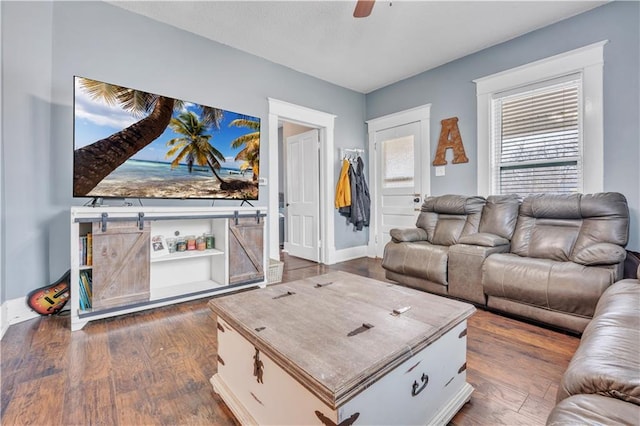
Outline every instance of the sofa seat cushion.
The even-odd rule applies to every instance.
[[[425,241],[418,241],[414,242],[405,242],[399,243],[391,242],[386,245],[382,264],[383,268],[397,273],[428,280],[438,284],[447,285],[447,267],[449,246],[444,246],[434,245]]]
[[[562,401],[554,407],[547,419],[546,426],[599,425],[630,425],[637,424],[640,420],[640,406],[624,402],[620,400],[599,395],[587,394],[582,395],[576,395]]]
[[[640,285],[637,280],[628,279],[615,283],[603,294],[598,304],[594,318],[585,329],[579,346],[562,378],[557,397],[559,401],[571,395],[587,393],[604,395],[640,405]]]
[[[482,280],[484,292],[489,296],[502,298],[550,310],[588,318],[592,318],[599,298],[605,290],[613,281],[614,272],[610,269],[597,267],[590,267],[570,262],[562,262],[546,259],[521,257],[511,253],[501,253],[488,256],[483,265],[483,276]]]

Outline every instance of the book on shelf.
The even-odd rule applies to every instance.
[[[84,290],[82,281],[82,277],[80,275],[79,280],[78,292],[79,296],[79,309],[81,310],[85,310],[87,309],[86,302],[87,299],[85,293],[84,295]]]
[[[86,264],[86,259],[85,255],[86,247],[86,236],[80,236],[79,239],[79,262],[80,266],[85,266]]]
[[[87,300],[83,287],[82,280],[80,277],[79,282],[79,309],[82,311],[87,310],[87,306],[86,301]]]
[[[80,271],[79,293],[80,297],[79,299],[80,305],[80,310],[86,310],[91,308],[92,304],[92,284],[90,272],[82,270],[84,271]]]
[[[88,266],[92,266],[92,234],[88,232],[87,236],[86,245],[86,265]]]
[[[81,275],[83,286],[87,295],[88,295],[90,299],[92,296],[92,281],[89,272],[85,271],[81,271]]]
[[[79,262],[80,266],[92,266],[92,234],[88,233],[87,235],[79,237]]]

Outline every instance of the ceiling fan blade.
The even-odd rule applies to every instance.
[[[362,18],[367,17],[371,14],[375,1],[376,0],[358,0],[355,7],[353,16],[356,18]]]

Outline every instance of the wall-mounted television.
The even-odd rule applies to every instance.
[[[76,76],[74,80],[74,138],[73,197],[114,198],[217,199],[254,200],[258,198],[258,185],[260,142],[260,118],[186,101],[150,93],[118,85]]]

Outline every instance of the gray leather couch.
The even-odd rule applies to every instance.
[[[456,195],[445,195],[438,197],[429,197],[425,199],[418,216],[415,228],[401,229],[397,228],[390,231],[392,241],[385,246],[382,264],[387,278],[400,282],[409,286],[437,294],[448,295],[448,273],[449,249],[462,238],[477,233],[482,211],[486,201],[483,197],[467,197]]]
[[[509,253],[497,254],[488,257],[483,265],[482,285],[487,298],[487,306],[498,310],[548,323],[580,333],[591,319],[600,296],[610,285],[622,278],[629,228],[627,200],[620,193],[601,193],[596,194],[548,195],[535,195],[525,198],[519,210],[518,218]]]
[[[547,419],[548,426],[574,425],[640,425],[640,266],[637,272],[637,279],[627,279],[616,282],[607,289],[600,298],[591,321],[585,329],[579,346],[562,378],[557,395],[558,402]]]
[[[610,285],[622,278],[625,247],[628,238],[629,216],[626,199],[621,193],[611,193],[558,195],[539,194],[526,197],[521,204],[516,196],[466,197],[450,195],[426,198],[415,228],[391,230],[392,241],[386,245],[382,263],[387,278],[408,286],[469,301],[478,305],[581,333],[592,317],[599,298]]]

